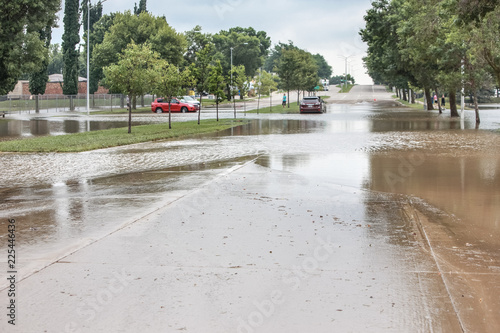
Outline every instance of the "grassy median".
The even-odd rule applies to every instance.
[[[257,109],[251,110],[246,112],[249,113],[267,113],[286,114],[299,113],[299,105],[296,103],[298,102],[290,103],[290,107],[289,109],[287,105],[284,109],[280,103],[280,105],[276,105],[271,108],[269,106],[265,107],[265,101],[261,100],[261,107],[258,111]]]
[[[223,119],[219,121],[213,120],[202,120],[199,126],[196,121],[182,122],[176,122],[172,124],[172,129],[168,129],[168,123],[133,126],[131,135],[127,133],[128,128],[122,128],[85,132],[74,134],[55,136],[47,136],[17,140],[0,142],[0,152],[80,152],[145,142],[163,140],[173,138],[179,138],[191,135],[216,132],[245,124],[244,120],[237,120]]]

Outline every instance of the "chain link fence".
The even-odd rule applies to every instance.
[[[87,111],[87,99],[86,95],[38,95],[38,109],[40,113],[77,111],[82,112]],[[0,97],[0,112],[11,113],[36,113],[36,97],[27,95],[5,95]],[[126,96],[121,94],[92,94],[89,101],[90,110],[111,110],[117,108],[126,108]],[[153,100],[153,95],[145,95],[147,96],[138,97],[136,103],[137,108],[150,105]]]

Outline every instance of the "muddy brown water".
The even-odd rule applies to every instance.
[[[18,237],[26,268],[38,269],[36,262],[70,251],[74,244],[89,241],[114,230],[125,221],[142,217],[163,203],[194,190],[229,168],[251,161],[267,168],[300,174],[323,183],[364,190],[370,193],[392,193],[398,196],[412,218],[428,225],[436,237],[446,238],[448,246],[441,248],[442,264],[452,270],[467,271],[472,278],[466,281],[450,276],[450,283],[474,294],[482,294],[490,308],[483,310],[485,320],[492,322],[492,311],[500,310],[499,298],[500,282],[500,157],[500,113],[496,110],[483,111],[483,123],[478,131],[473,121],[473,115],[469,114],[464,122],[445,115],[359,103],[348,105],[330,105],[328,113],[320,115],[253,115],[249,124],[218,133],[176,141],[157,142],[75,154],[4,154],[0,156],[1,179],[0,194],[0,248],[6,248],[6,220],[13,217],[19,222]],[[65,132],[72,133],[88,129],[88,124],[69,119],[55,123],[47,120],[11,125],[0,124],[0,128],[8,127],[6,136],[23,136],[28,130],[31,135]],[[96,128],[115,126],[118,121],[96,122],[89,127]],[[498,328],[498,319],[489,328]],[[366,204],[367,214],[373,210]],[[481,284],[475,280],[481,275]]]

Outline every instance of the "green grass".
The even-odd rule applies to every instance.
[[[290,103],[290,108],[287,106],[284,108],[280,105],[273,106],[272,108],[268,107],[263,107],[258,110],[258,113],[270,113],[283,114],[298,113],[300,112],[298,102],[293,102],[295,103]],[[257,112],[256,108],[255,110],[247,111],[247,113],[257,113]]]
[[[354,85],[352,84],[347,84],[347,88],[345,85],[342,85],[341,90],[340,89],[339,93],[346,93],[350,92],[350,91]]]
[[[215,120],[203,120],[198,126],[197,121],[181,122],[176,122],[172,124],[172,129],[168,129],[168,123],[148,125],[133,126],[131,135],[127,133],[128,128],[121,128],[87,132],[57,136],[48,136],[9,141],[0,142],[0,151],[5,152],[79,152],[138,143],[176,138],[199,134],[215,132],[242,125],[245,121],[239,120],[222,119],[218,122]]]

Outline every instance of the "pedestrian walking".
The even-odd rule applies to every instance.
[[[434,94],[434,104],[437,104],[438,100],[438,98],[436,94]]]
[[[444,109],[445,105],[445,97],[443,93],[441,100],[441,103]]]
[[[286,98],[287,100],[286,95],[286,94],[283,95],[283,99],[282,103],[283,109],[285,107],[287,103]]]

